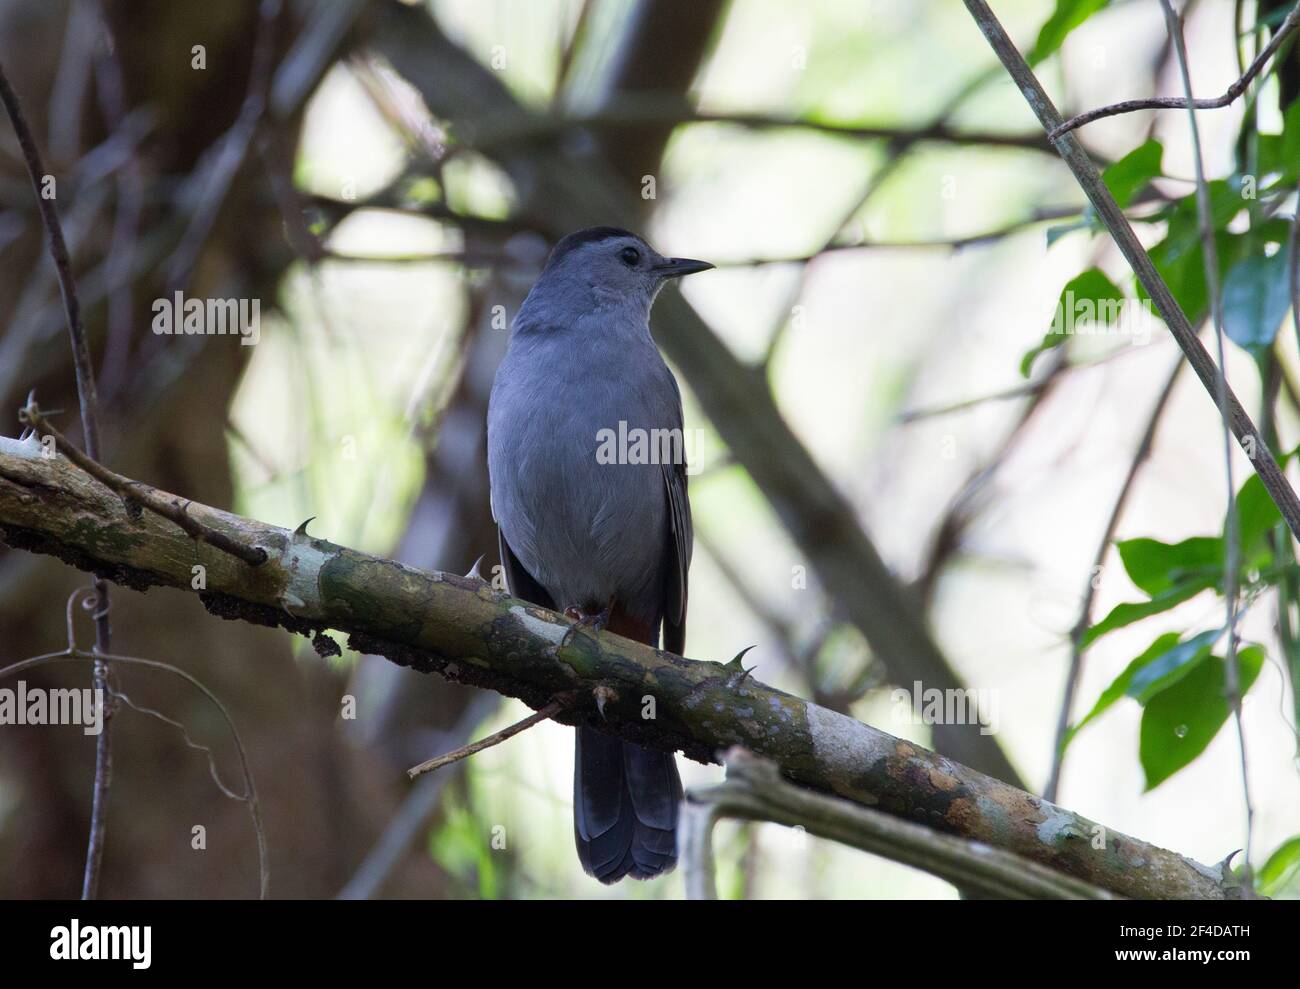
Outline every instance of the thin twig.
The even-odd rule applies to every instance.
[[[1185,93],[1197,185],[1196,192],[1206,283],[1216,343],[1218,366],[1218,401],[1223,427],[1223,452],[1227,494],[1225,530],[1225,568],[1223,593],[1225,598],[1227,641],[1225,663],[1225,686],[1238,734],[1243,794],[1246,810],[1246,831],[1243,858],[1243,892],[1248,898],[1254,891],[1250,875],[1251,837],[1253,830],[1253,806],[1250,792],[1244,727],[1242,723],[1240,671],[1237,653],[1237,613],[1238,575],[1240,551],[1232,453],[1232,433],[1229,417],[1223,318],[1212,204],[1206,178],[1188,57],[1182,23],[1170,0],[1160,0],[1173,44]],[[1300,4],[1296,5],[1289,20],[1300,20]],[[1285,23],[1274,40],[1280,39],[1289,29]]]
[[[947,238],[881,241],[867,240],[829,243],[812,253],[791,256],[725,260],[714,261],[716,268],[739,268],[789,264],[805,264],[828,254],[858,251],[880,251],[945,250],[957,252],[969,248],[997,242],[1039,224],[1077,216],[1082,210],[1078,207],[1062,207],[1037,211],[1033,215],[984,232]]]
[[[480,127],[467,137],[466,145],[480,152],[497,151],[506,146],[549,138],[571,129],[627,126],[631,124],[660,124],[680,126],[699,124],[732,125],[749,129],[800,129],[834,137],[859,140],[882,140],[899,152],[917,143],[941,143],[965,146],[985,146],[1050,151],[1049,143],[1040,135],[957,129],[951,126],[944,115],[931,124],[913,128],[886,126],[861,126],[795,117],[784,117],[747,113],[714,113],[696,110],[679,99],[624,93],[608,105],[593,113],[560,115],[550,114],[522,115],[491,126]]]
[[[1051,378],[1044,377],[1038,380],[1026,382],[1006,389],[948,403],[903,411],[898,418],[898,424],[905,425],[931,418],[940,417],[967,410],[986,404],[1031,396],[1039,393],[1052,382]]]
[[[486,749],[501,743],[529,728],[562,712],[567,707],[565,700],[557,699],[523,719],[478,741],[470,743],[443,755],[435,757],[407,770],[410,779],[457,762]]]
[[[20,419],[41,434],[53,436],[58,450],[81,469],[115,492],[128,502],[138,504],[175,523],[189,535],[233,556],[255,568],[267,560],[267,552],[259,547],[246,545],[199,521],[189,514],[187,501],[168,496],[145,483],[116,474],[82,452],[47,421],[33,398],[29,398],[27,406],[20,411]]]
[[[1236,101],[1259,74],[1286,38],[1300,23],[1300,2],[1279,27],[1268,46],[1256,57],[1244,74],[1234,81],[1222,95],[1214,98],[1196,99],[1189,97],[1163,97],[1126,100],[1081,113],[1049,130],[1049,139],[1054,142],[1076,128],[1100,119],[1145,109],[1212,109],[1225,107]]]
[[[1044,799],[1056,802],[1070,718],[1082,669],[1083,637],[1091,623],[1091,611],[1098,583],[1098,578],[1140,468],[1149,456],[1160,420],[1171,396],[1178,376],[1185,362],[1180,354],[1153,408],[1141,439],[1134,453],[1124,480],[1120,488],[1098,546],[1086,585],[1078,619],[1071,631],[1071,657],[1056,731],[1051,770],[1044,792]]]
[[[98,460],[100,456],[97,390],[69,254],[53,197],[45,197],[42,188],[47,172],[18,98],[0,66],[0,94],[20,145],[47,235],[49,252],[56,268],[71,344],[82,425],[86,446],[92,458]],[[104,725],[96,740],[96,759],[86,863],[83,876],[82,899],[94,899],[97,895],[102,860],[108,796],[112,772],[112,710],[104,712]],[[96,576],[91,583],[95,599],[96,653],[105,654],[111,651],[110,602],[106,583]],[[105,660],[96,660],[92,675],[95,688],[108,692],[111,688],[111,672]]]

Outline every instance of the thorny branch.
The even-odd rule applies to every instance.
[[[553,718],[706,761],[737,744],[775,761],[792,781],[1002,849],[1123,896],[1221,898],[1238,895],[1230,878],[1175,854],[1110,830],[975,770],[762,683],[736,665],[689,660],[604,632],[589,636],[560,615],[519,602],[477,578],[426,572],[192,502],[190,513],[244,545],[266,549],[268,561],[252,571],[236,558],[213,550],[148,512],[133,518],[118,495],[62,458],[44,458],[29,444],[0,441],[0,538],[17,548],[46,553],[140,591],[157,584],[193,593],[190,568],[196,557],[207,567],[207,585],[199,595],[210,611],[222,617],[281,627],[322,640],[326,628],[345,632],[355,650],[383,655],[401,664],[519,698],[537,710],[572,692],[577,699]],[[642,718],[644,698],[655,698],[656,718]]]
[[[29,397],[27,406],[20,411],[20,420],[34,428],[38,434],[52,437],[58,450],[79,467],[119,494],[128,505],[140,505],[175,523],[193,538],[202,540],[252,566],[259,566],[266,561],[266,551],[238,543],[224,533],[206,526],[192,517],[187,510],[188,502],[165,494],[142,482],[126,478],[111,471],[78,449],[44,417],[34,399]]]

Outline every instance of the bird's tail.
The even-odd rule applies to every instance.
[[[638,879],[649,879],[670,871],[676,864],[676,832],[682,787],[673,754],[643,747],[581,726],[577,731],[574,786],[575,838],[579,857],[585,871],[603,883],[611,884],[628,875]]]

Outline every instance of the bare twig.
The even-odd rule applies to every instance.
[[[1132,458],[1100,540],[1087,580],[1078,618],[1071,632],[1071,657],[1056,731],[1051,770],[1044,792],[1044,798],[1055,802],[1057,797],[1070,718],[1082,669],[1083,637],[1091,623],[1091,612],[1099,575],[1140,468],[1149,456],[1160,420],[1171,396],[1179,373],[1185,363],[1180,355],[1150,414],[1146,427]]]
[[[521,115],[490,127],[480,127],[467,136],[467,145],[480,152],[496,151],[506,146],[551,137],[571,129],[656,124],[680,125],[707,124],[732,125],[749,129],[801,129],[829,136],[849,139],[886,141],[897,152],[919,143],[938,143],[965,146],[983,146],[1050,151],[1050,145],[1041,135],[955,129],[943,116],[931,124],[914,128],[887,126],[858,126],[797,117],[782,117],[748,113],[713,113],[697,110],[680,100],[666,100],[657,96],[624,94],[595,113],[556,115]]]
[[[129,503],[138,504],[175,523],[193,538],[206,542],[252,566],[259,566],[267,560],[267,554],[262,548],[243,544],[223,533],[204,524],[187,513],[188,502],[163,493],[145,483],[118,475],[81,451],[47,421],[33,398],[29,398],[27,406],[20,411],[20,419],[42,434],[53,437],[59,451],[80,468],[118,494]]]
[[[735,746],[726,753],[727,778],[725,783],[688,792],[683,858],[688,896],[697,899],[716,899],[712,865],[711,830],[720,817],[780,823],[926,871],[969,891],[1000,898],[1061,899],[1115,899],[1114,894],[997,848],[935,831],[929,827],[796,786],[782,778],[776,765]]]
[[[4,72],[0,66],[0,94],[20,145],[47,235],[49,252],[56,268],[71,343],[84,439],[91,458],[100,459],[97,391],[69,254],[53,197],[45,197],[42,189],[47,173],[21,105]],[[106,823],[107,799],[112,773],[112,712],[110,708],[104,712],[105,723],[96,740],[96,761],[86,863],[83,878],[82,899],[93,899],[97,896]],[[91,583],[95,599],[96,653],[107,654],[111,649],[110,603],[106,584],[96,576]],[[93,669],[93,684],[107,694],[111,687],[111,672],[105,660],[96,660]]]
[[[1227,495],[1225,530],[1224,594],[1226,606],[1227,641],[1225,663],[1225,688],[1236,726],[1239,745],[1243,794],[1246,810],[1246,832],[1242,866],[1245,873],[1242,890],[1249,898],[1253,893],[1250,856],[1253,827],[1253,807],[1249,786],[1245,734],[1242,722],[1240,672],[1237,651],[1238,574],[1240,551],[1227,390],[1223,316],[1212,205],[1206,177],[1185,39],[1182,23],[1170,0],[1161,0],[1167,26],[1174,48],[1186,97],[1196,179],[1196,195],[1206,283],[1216,343],[1218,364],[1218,400],[1223,428],[1223,450]],[[1300,18],[1300,4],[1297,5],[1274,39],[1277,43]],[[1259,58],[1254,65],[1263,65]]]
[[[954,413],[968,410],[985,404],[1032,396],[1038,394],[1052,382],[1052,377],[1046,377],[1027,382],[1001,390],[936,406],[931,406],[903,411],[898,418],[899,425],[905,425],[931,418],[946,416]]]
[[[557,699],[521,720],[482,739],[460,747],[446,754],[432,758],[407,770],[408,778],[413,779],[423,774],[460,761],[481,751],[499,744],[541,722],[547,720],[563,711],[567,703],[563,700]]]
[[[1080,213],[1080,207],[1062,207],[1036,211],[1033,215],[984,232],[947,238],[881,241],[867,240],[828,243],[812,253],[779,257],[756,258],[715,261],[715,268],[737,268],[789,264],[805,264],[830,254],[858,251],[921,250],[945,250],[957,252],[968,248],[997,242],[1039,224],[1076,216]]]
[[[1159,97],[1123,101],[1084,112],[1054,126],[1049,132],[1049,140],[1055,142],[1074,129],[1100,119],[1145,109],[1212,109],[1225,107],[1236,101],[1260,73],[1288,36],[1300,23],[1300,2],[1279,27],[1269,44],[1254,60],[1244,74],[1234,81],[1222,95],[1214,98],[1196,99],[1189,97]]]
[[[1218,394],[1220,373],[1186,316],[1074,134],[1067,132],[1054,144],[1091,201],[1100,218],[1152,300],[1209,395]],[[1257,474],[1294,535],[1300,538],[1300,501],[1258,431],[1229,386],[1225,389],[1232,431],[1254,463]],[[989,7],[986,0],[964,0],[967,7],[989,43],[1049,134],[1061,124],[1060,115],[1050,98]]]

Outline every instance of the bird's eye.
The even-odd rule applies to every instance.
[[[620,257],[627,266],[632,267],[636,265],[639,261],[641,256],[639,251],[633,247],[626,247],[620,251]]]

